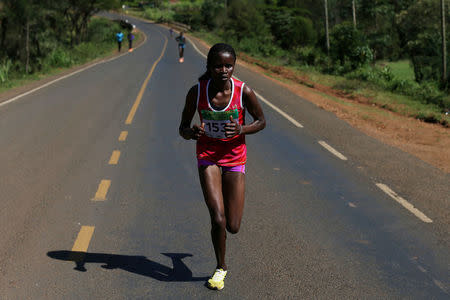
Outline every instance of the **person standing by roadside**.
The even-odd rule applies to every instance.
[[[214,45],[209,51],[207,58],[206,71],[199,79],[198,84],[192,87],[187,94],[178,133],[186,140],[193,139],[197,141],[196,153],[199,177],[206,205],[209,211],[211,224],[211,236],[217,263],[215,271],[206,284],[209,289],[220,290],[224,288],[224,280],[228,271],[225,261],[226,241],[227,231],[235,235],[239,230],[244,209],[245,189],[245,166],[247,158],[247,150],[245,140],[246,134],[253,134],[263,129],[267,124],[261,107],[252,89],[243,82],[232,77],[236,60],[235,50],[229,45],[221,43]],[[191,127],[191,123],[196,111],[199,115],[201,125],[195,124]],[[249,124],[245,124],[245,114],[246,110],[254,120]]]
[[[121,31],[116,34],[116,38],[118,45],[118,49],[119,53],[121,51],[121,47],[123,38],[123,34]]]

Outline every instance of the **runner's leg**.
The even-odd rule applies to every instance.
[[[233,234],[237,233],[239,230],[243,214],[245,198],[245,174],[241,172],[226,171],[222,175],[222,186],[224,201],[226,221],[227,221],[226,227],[227,231]]]
[[[217,165],[211,165],[207,166],[198,166],[200,181],[206,204],[210,213],[212,229],[211,230],[211,235],[215,253],[217,262],[217,268],[227,269],[225,262],[226,240],[226,223],[222,191],[222,177],[220,169]]]

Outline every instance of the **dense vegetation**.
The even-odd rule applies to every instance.
[[[154,1],[125,1],[127,5],[136,7],[144,17],[162,22],[175,21],[190,25],[193,31],[213,33],[219,39],[229,43],[239,50],[271,62],[275,59],[282,64],[292,66],[307,66],[324,73],[344,76],[349,79],[356,79],[397,94],[405,95],[423,103],[437,106],[443,113],[450,110],[450,101],[448,95],[449,86],[448,76],[443,80],[442,67],[441,16],[440,1],[436,0],[265,0],[193,0],[171,1],[158,0]],[[411,62],[414,73],[413,79],[396,76],[388,64],[379,65],[378,61],[397,61],[406,60]],[[327,48],[325,24],[325,4],[327,2],[329,30],[329,49]],[[355,18],[353,18],[353,1],[355,5]],[[445,12],[448,21],[448,8]]]
[[[94,14],[102,10],[120,7],[120,2],[115,0],[0,0],[0,87],[9,86],[14,79],[26,78],[34,74],[45,73],[54,68],[65,67],[84,62],[100,55],[111,49],[114,45],[114,35],[120,27],[116,24],[111,25],[110,21],[98,18],[90,20]]]

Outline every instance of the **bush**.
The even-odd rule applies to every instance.
[[[309,18],[299,15],[300,11],[289,9],[285,7],[270,7],[265,10],[265,19],[268,23],[272,34],[279,45],[284,49],[291,49],[314,44],[316,41],[316,32],[313,26],[313,22]]]
[[[388,88],[390,90],[397,93],[409,96],[414,96],[416,90],[420,89],[420,85],[414,81],[410,80],[397,78],[395,77],[391,82]]]
[[[112,23],[112,22],[106,19],[100,18],[95,18],[89,23],[88,30],[88,35],[87,37],[89,41],[96,43],[110,43],[115,34],[116,33],[121,30],[120,25],[116,22]]]
[[[368,45],[363,35],[359,31],[355,29],[352,23],[348,22],[344,22],[338,25],[337,25],[331,30],[330,39],[331,48],[330,51],[330,55],[335,65],[335,69],[339,75],[356,69],[367,64],[373,60],[373,54]]]
[[[46,61],[46,63],[51,67],[70,67],[74,62],[68,51],[61,48],[56,48],[47,56]]]
[[[294,53],[295,59],[304,65],[315,65],[318,60],[318,56],[320,55],[318,50],[313,47],[309,46],[305,47],[299,47],[295,49],[294,48]]]
[[[348,79],[357,79],[369,82],[375,83],[379,83],[381,80],[380,72],[375,68],[370,66],[364,66],[362,67],[357,69],[353,71],[346,74],[345,77]]]
[[[225,29],[227,35],[235,36],[238,41],[247,38],[255,38],[263,42],[268,41],[273,42],[271,36],[270,29],[263,16],[258,9],[254,9],[254,4],[249,0],[244,0],[240,1],[231,1],[230,5],[227,8],[227,18],[224,25]]]
[[[415,77],[418,82],[433,80],[439,81],[441,73],[440,59],[441,55],[439,48],[435,46],[440,44],[440,37],[438,32],[426,32],[418,34],[416,40],[408,42],[408,49],[414,69]]]
[[[446,97],[444,92],[440,91],[437,82],[424,82],[420,84],[412,80],[399,78],[394,76],[389,66],[382,67],[364,66],[346,74],[344,77],[350,80],[360,80],[369,82],[383,89],[400,94],[412,97],[412,98],[425,104],[432,104],[437,106],[444,110],[449,109],[450,107],[450,98]],[[350,90],[344,85],[343,90]],[[340,68],[345,68],[345,63],[344,66],[340,66]]]
[[[421,84],[420,83],[420,87],[416,92],[418,97],[420,97],[421,101],[427,104],[433,104],[437,105],[442,108],[444,108],[443,105],[443,94],[438,88],[437,84],[433,82],[425,82]]]
[[[144,18],[145,18],[159,22],[163,22],[174,21],[174,11],[170,10],[161,10],[157,8],[146,8],[144,12]]]
[[[0,66],[0,82],[2,83],[6,83],[9,79],[10,70],[12,65],[12,64],[11,60],[7,59],[9,60],[4,60],[4,61]]]

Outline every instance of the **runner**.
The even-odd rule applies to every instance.
[[[116,34],[116,38],[118,45],[118,50],[120,53],[121,49],[121,46],[123,38],[123,34],[121,31]]]
[[[133,51],[133,47],[132,45],[134,38],[134,33],[133,35],[132,31],[130,31],[127,36],[128,41],[129,45],[129,50],[127,51],[131,52]]]
[[[178,42],[179,56],[180,56],[179,61],[181,63],[185,62],[184,61],[184,54],[185,42],[185,38],[183,32],[180,32],[180,34],[177,38],[176,36],[176,41]]]
[[[186,97],[186,101],[179,130],[180,135],[187,140],[192,139],[197,140],[197,156],[199,177],[203,193],[211,218],[211,235],[217,263],[215,272],[206,284],[208,288],[219,290],[224,289],[224,280],[227,273],[227,266],[225,262],[226,240],[226,231],[233,234],[239,231],[244,205],[246,150],[245,135],[256,133],[265,127],[265,118],[260,105],[252,89],[242,82],[232,78],[236,60],[235,50],[227,44],[220,43],[213,46],[208,53],[206,71],[199,79],[199,83],[191,88]],[[197,109],[202,125],[194,124],[191,128],[191,122]],[[253,121],[245,126],[245,109],[253,116]]]

